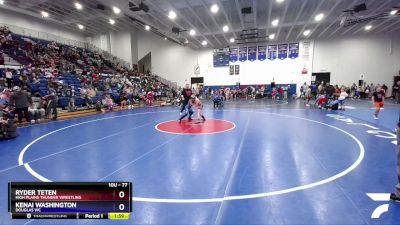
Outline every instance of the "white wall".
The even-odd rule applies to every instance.
[[[190,78],[194,76],[194,67],[198,62],[200,66],[200,77],[204,77],[205,81],[205,85],[235,85],[237,81],[244,85],[249,84],[269,84],[274,77],[277,83],[294,83],[301,84],[306,81],[310,82],[311,76],[312,60],[306,62],[309,71],[309,75],[302,75],[301,73],[304,63],[302,58],[281,60],[277,59],[273,61],[266,60],[262,62],[261,61],[249,62],[250,61],[234,63],[240,65],[240,75],[229,75],[229,67],[225,67],[213,68],[213,53],[212,49],[207,49],[195,50],[188,47],[184,47],[163,39],[149,32],[142,31],[138,31],[137,35],[138,39],[138,59],[140,59],[150,52],[152,53],[152,71],[157,74],[165,78],[178,83],[181,87],[186,83],[190,83]],[[299,48],[302,49],[302,43]],[[300,50],[300,55],[303,53]]]
[[[314,72],[326,71],[331,73],[331,83],[349,85],[353,83],[358,83],[361,73],[365,76],[364,80],[368,83],[381,84],[385,83],[390,89],[393,84],[393,76],[397,75],[400,68],[400,35],[395,36],[381,35],[368,35],[370,36],[350,37],[335,39],[315,40],[315,46],[313,68]]]
[[[344,37],[311,41],[311,50],[309,61],[305,63],[302,54],[302,42],[300,42],[300,57],[295,60],[290,59],[269,61],[270,60],[252,62],[236,63],[240,65],[240,76],[229,75],[229,67],[213,68],[212,49],[195,50],[174,44],[148,32],[138,32],[138,58],[145,56],[148,52],[152,52],[153,72],[177,82],[181,86],[190,81],[190,77],[193,76],[193,67],[199,62],[201,74],[205,79],[206,85],[233,85],[237,82],[244,84],[257,84],[270,83],[273,77],[277,83],[297,83],[298,87],[304,82],[311,82],[311,72],[331,72],[331,83],[336,84],[350,85],[358,81],[362,73],[365,77],[365,81],[369,83],[392,85],[393,76],[397,75],[400,68],[400,35],[385,36],[379,35],[372,35],[356,37]],[[305,75],[301,73],[303,67],[307,67],[310,72]]]
[[[111,54],[116,56],[128,62],[132,63],[132,49],[131,36],[131,32],[129,31],[125,31],[127,32],[110,32],[110,38]]]
[[[138,55],[139,60],[151,51],[152,71],[153,72],[165,78],[178,83],[179,86],[184,86],[185,82],[190,82],[190,77],[192,77],[194,72],[194,67],[197,63],[197,56],[202,55],[202,52],[196,51],[188,47],[181,46],[176,44],[169,41],[164,40],[163,38],[153,34],[151,32],[139,31],[137,33]]]
[[[110,35],[108,34],[101,34],[99,35],[92,36],[90,37],[86,37],[86,42],[95,46],[104,51],[111,52],[110,37]]]
[[[22,28],[26,28],[26,35],[31,36],[38,37],[39,32],[51,34],[65,38],[78,41],[84,42],[85,40],[84,35],[78,31],[75,31],[63,28],[62,25],[50,22],[45,20],[22,14],[13,11],[7,10],[0,8],[0,24],[7,24],[20,27]]]

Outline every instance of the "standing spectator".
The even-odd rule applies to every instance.
[[[30,117],[28,111],[28,107],[32,104],[32,100],[28,93],[17,86],[13,88],[15,92],[11,97],[11,102],[15,107],[15,112],[17,113],[18,117],[18,122],[20,123],[22,122],[23,114],[25,117],[27,122],[30,122]]]
[[[6,81],[8,89],[11,89],[12,87],[12,77],[13,75],[10,69],[7,69],[5,76],[6,74]]]
[[[301,92],[300,98],[304,98],[305,96],[305,94],[307,90],[307,85],[305,81],[304,83],[301,87],[300,90],[300,94]]]
[[[312,93],[311,86],[309,86],[306,88],[305,95],[306,106],[309,106],[309,103],[312,97]]]
[[[75,111],[76,108],[75,103],[75,90],[74,86],[71,86],[66,92],[66,96],[68,100],[68,106],[70,111]]]
[[[46,96],[47,100],[46,115],[49,118],[52,113],[53,115],[52,121],[53,120],[57,120],[57,107],[58,97],[56,92],[53,88],[49,88],[49,95]]]
[[[342,87],[341,92],[338,98],[339,102],[339,110],[345,110],[344,103],[345,105],[345,100],[348,96],[348,95],[344,88],[343,89]]]
[[[325,93],[325,88],[323,80],[318,87],[318,95],[321,95]]]
[[[395,98],[397,103],[400,104],[400,80],[398,81],[397,81],[393,87],[393,91],[392,91],[393,93],[392,94],[394,98]]]
[[[327,83],[326,86],[326,96],[328,99],[332,98],[335,92],[336,91],[334,86],[329,83]]]
[[[376,87],[375,87],[373,83],[371,83],[370,86],[370,92],[368,97],[370,97],[368,98],[372,97],[372,93],[375,92]]]
[[[386,98],[386,95],[388,87],[384,84],[383,84],[381,88],[384,92]]]

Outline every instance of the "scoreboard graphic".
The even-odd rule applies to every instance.
[[[8,209],[13,219],[128,219],[132,210],[132,183],[128,182],[56,182],[52,183],[34,182],[10,182],[8,185],[8,194],[9,198],[8,205]]]

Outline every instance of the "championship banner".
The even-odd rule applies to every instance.
[[[230,65],[229,67],[230,67],[229,73],[230,75],[234,75],[234,65]]]
[[[239,48],[239,61],[243,62],[247,60],[247,47],[241,47],[243,48]]]
[[[248,47],[248,60],[252,62],[256,60],[257,58],[257,47]]]
[[[267,57],[269,60],[273,60],[277,58],[277,46],[275,45],[269,45],[267,49],[268,54]]]
[[[230,48],[230,62],[234,62],[233,63],[237,61],[238,61],[238,48]]]
[[[266,54],[267,48],[264,46],[259,46],[258,49],[258,60],[263,61],[266,59]]]
[[[235,75],[239,75],[240,73],[240,66],[239,65],[235,65]]]
[[[289,58],[294,59],[299,57],[299,43],[293,43],[289,44]]]
[[[288,56],[288,44],[281,44],[279,45],[278,46],[278,58],[282,60],[286,59]]]

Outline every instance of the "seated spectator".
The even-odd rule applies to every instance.
[[[5,118],[0,121],[0,140],[7,140],[16,138],[18,135],[17,131],[17,127],[14,120],[15,117],[13,113],[7,113]]]
[[[107,109],[111,111],[112,110],[113,110],[114,105],[115,107],[113,100],[110,95],[107,94],[105,97],[104,101],[104,105],[108,108]]]
[[[31,123],[35,123],[35,121],[39,123],[44,117],[45,115],[45,110],[43,106],[42,100],[39,94],[35,94],[32,98],[32,104],[28,109],[30,115],[31,121]]]

